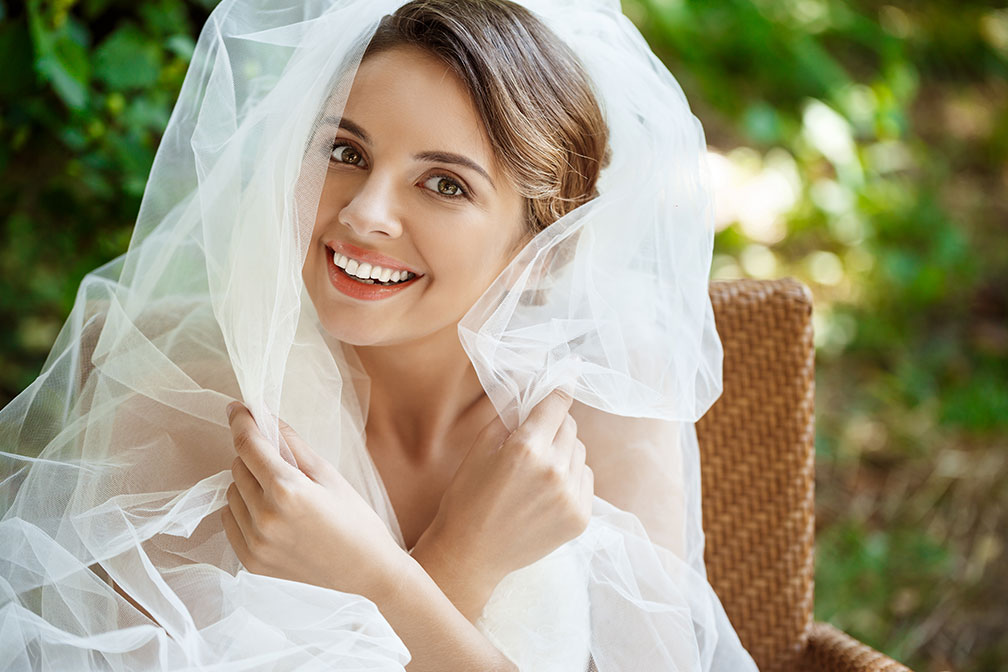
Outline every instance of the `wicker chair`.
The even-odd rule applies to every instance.
[[[767,281],[745,280],[712,283],[710,290],[718,330],[724,347],[724,393],[697,425],[701,455],[702,497],[708,575],[742,641],[762,672],[910,672],[906,667],[826,624],[813,622],[814,478],[814,359],[811,293],[793,278]]]

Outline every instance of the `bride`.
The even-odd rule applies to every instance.
[[[0,669],[136,669],[685,670],[755,670],[703,575],[696,438],[692,424],[720,392],[720,350],[705,289],[712,237],[701,133],[676,84],[610,2],[467,0],[224,1],[209,19],[155,163],[128,254],[85,278],[72,313],[39,379],[0,413],[5,510],[0,529]]]

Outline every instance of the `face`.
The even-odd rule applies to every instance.
[[[367,57],[358,69],[339,125],[321,129],[320,137],[335,137],[312,238],[303,269],[304,282],[324,327],[337,339],[356,346],[403,343],[452,329],[527,240],[523,198],[497,165],[487,134],[463,83],[437,58],[415,48],[398,48]]]

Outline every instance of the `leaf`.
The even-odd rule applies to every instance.
[[[124,114],[123,118],[128,128],[135,131],[150,130],[160,134],[166,126],[170,115],[170,103],[157,101],[154,95],[139,97],[130,103]]]
[[[166,42],[165,45],[168,49],[186,62],[190,62],[195,49],[195,42],[189,35],[181,34],[171,36]]]
[[[143,24],[153,35],[187,35],[192,32],[188,19],[186,6],[176,0],[158,0],[139,3],[138,11],[143,20]]]
[[[113,90],[124,90],[150,87],[157,83],[160,74],[161,62],[161,53],[157,46],[135,26],[127,24],[117,29],[98,48],[95,53],[95,75],[104,82]]]
[[[56,27],[50,27],[40,13],[37,3],[29,3],[28,10],[30,32],[36,55],[36,71],[51,84],[58,96],[71,108],[80,110],[86,106],[88,98],[88,85],[90,77],[90,64],[86,48],[88,40],[88,31],[71,17],[67,17]]]

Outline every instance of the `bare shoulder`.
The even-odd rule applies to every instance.
[[[618,508],[636,515],[653,541],[681,555],[684,548],[685,493],[680,423],[646,418],[633,418],[614,415],[575,401],[570,412],[577,424],[578,437],[586,447],[586,462],[595,474],[595,494]]]
[[[651,418],[638,418],[615,415],[575,401],[569,412],[577,423],[579,439],[584,443],[589,454],[589,460],[602,458],[613,450],[624,451],[630,446],[645,444],[652,446],[660,445],[673,450],[678,440],[678,429],[677,424]]]

